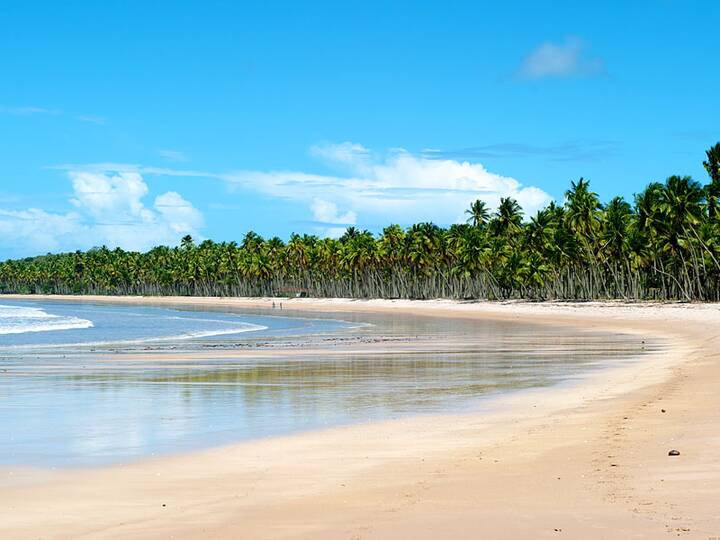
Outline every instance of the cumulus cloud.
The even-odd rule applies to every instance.
[[[199,236],[196,231],[203,227],[204,223],[202,214],[189,202],[176,192],[167,192],[155,198],[154,207],[160,215],[160,221],[165,223],[168,228],[175,233],[176,237],[180,235],[190,234],[194,232],[195,236]]]
[[[82,222],[82,216],[75,212],[71,212],[63,214],[49,213],[37,208],[31,208],[26,210],[14,211],[0,210],[0,247],[13,254],[22,256],[60,250],[87,231]]]
[[[571,76],[590,76],[602,74],[606,69],[602,59],[595,57],[590,57],[587,53],[585,45],[580,39],[572,37],[567,39],[564,43],[553,43],[547,42],[542,44],[530,53],[523,61],[518,73],[523,78],[534,79],[566,77]]]
[[[220,176],[234,187],[258,191],[271,196],[307,203],[316,219],[326,224],[355,224],[360,216],[364,224],[379,225],[394,221],[402,222],[429,221],[444,224],[463,221],[463,212],[474,199],[481,198],[492,207],[498,206],[500,197],[515,197],[529,214],[551,201],[550,195],[536,187],[523,185],[516,179],[487,171],[483,164],[449,159],[431,159],[413,154],[403,149],[392,149],[383,157],[378,158],[360,144],[348,143],[312,147],[311,155],[320,158],[327,166],[339,168],[344,174],[326,175],[297,171],[241,171]],[[337,233],[338,227],[332,227],[332,233]]]
[[[77,207],[84,210],[94,218],[107,219],[111,216],[115,219],[149,221],[153,219],[152,212],[143,205],[142,198],[146,196],[149,190],[147,185],[140,174],[131,172],[122,172],[115,174],[108,174],[70,171],[68,175],[72,182],[75,197],[71,199],[71,203]]]
[[[336,203],[317,198],[312,201],[311,209],[317,226],[318,232],[324,236],[333,237],[337,237],[341,236],[347,227],[356,224],[357,216],[354,211],[348,211],[344,214],[340,214]]]
[[[313,146],[309,152],[329,174],[294,170],[244,170],[224,173],[186,169],[151,167],[134,164],[103,163],[80,165],[59,165],[54,168],[69,171],[75,178],[85,178],[79,175],[104,175],[102,187],[89,204],[101,204],[108,191],[115,193],[125,202],[142,200],[144,193],[134,180],[145,175],[207,178],[225,182],[232,191],[249,191],[304,205],[312,219],[309,223],[319,235],[338,236],[351,224],[374,229],[395,222],[405,225],[422,221],[431,221],[443,225],[465,221],[464,212],[475,199],[481,198],[492,208],[496,208],[501,197],[512,197],[518,200],[527,214],[532,214],[553,199],[539,187],[524,185],[516,179],[489,171],[477,160],[443,155],[438,151],[416,155],[398,147],[379,154],[355,142]],[[184,219],[174,218],[188,227],[200,228],[191,216],[201,218],[188,203],[187,209],[173,203],[175,213],[187,212]],[[112,171],[125,179],[121,189],[113,184],[104,171]],[[160,211],[164,206],[156,200],[152,213],[162,215],[166,222],[169,218]],[[216,208],[238,208],[228,202],[211,205]],[[133,213],[133,207],[125,207],[124,211]],[[134,219],[141,219],[136,212]]]
[[[69,171],[68,176],[73,186],[73,196],[69,201],[75,210],[65,213],[54,213],[35,208],[16,211],[0,210],[0,247],[14,254],[28,255],[53,251],[83,249],[103,245],[133,250],[143,250],[159,244],[177,244],[181,237],[188,234],[198,237],[203,224],[203,216],[193,205],[176,192],[167,192],[156,197],[151,207],[144,202],[150,190],[140,173],[130,171],[109,171],[103,172]]]

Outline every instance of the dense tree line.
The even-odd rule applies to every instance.
[[[419,223],[406,229],[390,224],[379,236],[350,227],[340,239],[293,234],[287,243],[278,238],[265,239],[250,231],[240,243],[204,241],[198,245],[186,236],[178,247],[159,246],[145,253],[98,248],[87,251],[43,256],[0,263],[0,292],[107,294],[261,296],[307,291],[312,296],[411,298],[645,299],[720,300],[720,142],[707,151],[706,169],[710,178],[706,186],[686,176],[672,176],[662,183],[651,183],[629,203],[619,196],[603,205],[586,180],[573,181],[562,205],[552,203],[527,220],[515,199],[504,198],[493,214],[480,199],[467,211],[469,222],[444,229],[430,223]]]

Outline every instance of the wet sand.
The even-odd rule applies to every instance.
[[[55,472],[5,470],[0,496],[0,537],[5,538],[482,538],[639,538],[720,536],[720,392],[720,309],[715,305],[525,304],[387,301],[287,300],[283,307],[314,311],[393,311],[447,317],[490,318],[634,333],[670,340],[671,348],[623,369],[609,370],[578,385],[531,391],[504,399],[491,414],[420,417],[339,428],[251,442],[201,452],[91,470]],[[273,300],[161,298],[141,301],[162,305],[181,304],[268,308]],[[670,449],[680,450],[680,456],[668,457]]]

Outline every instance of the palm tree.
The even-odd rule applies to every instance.
[[[720,142],[719,142],[706,151],[707,160],[702,163],[707,172],[713,182],[720,182]]]
[[[286,289],[305,287],[322,296],[432,298],[554,298],[571,299],[626,298],[720,300],[720,143],[706,152],[710,183],[704,187],[687,176],[672,176],[662,183],[654,182],[635,196],[632,206],[618,196],[603,206],[584,178],[572,183],[562,206],[552,202],[524,223],[521,206],[511,197],[503,198],[491,217],[483,201],[475,201],[467,212],[469,224],[456,224],[444,229],[432,223],[419,223],[406,228],[390,224],[379,237],[351,226],[339,240],[294,233],[286,244],[278,237],[266,240],[251,231],[239,243],[204,240],[198,246],[189,235],[182,238],[177,247],[159,246],[144,253],[99,247],[83,252],[53,254],[0,262],[0,292],[202,295],[272,295]]]
[[[582,178],[577,182],[571,181],[571,188],[565,193],[566,203],[566,219],[570,229],[586,242],[591,242],[599,224],[599,212],[601,205],[597,194],[589,190],[589,182]]]
[[[194,246],[194,241],[191,235],[187,235],[182,238],[180,243],[181,247],[185,250],[189,250],[193,248]]]
[[[629,240],[628,229],[633,217],[632,207],[621,197],[615,197],[608,203],[603,212],[599,238],[600,240],[600,251],[604,259],[615,262],[622,263],[628,255],[629,247]]]
[[[490,218],[490,214],[486,204],[484,201],[478,199],[472,203],[469,209],[464,212],[469,215],[467,222],[476,227],[484,227],[488,222]]]
[[[716,220],[720,218],[720,142],[706,151],[707,161],[702,162],[704,167],[708,173],[711,181],[704,187],[709,217]]]
[[[500,199],[500,203],[492,221],[495,235],[502,236],[512,234],[519,231],[523,215],[522,209],[515,199],[509,197]]]
[[[537,212],[536,216],[532,217],[526,227],[524,237],[525,245],[530,249],[538,253],[545,253],[550,251],[551,249],[557,224],[551,211],[546,208]]]
[[[251,253],[255,253],[259,251],[263,243],[263,238],[259,235],[253,231],[249,231],[244,237],[241,244],[242,248],[243,249]]]

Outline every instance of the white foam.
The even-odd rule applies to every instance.
[[[121,343],[147,343],[159,341],[185,340],[236,334],[266,330],[269,327],[250,323],[239,323],[243,326],[238,326],[229,329],[189,332],[177,335],[169,336],[163,336],[147,338],[140,340],[124,341]],[[211,321],[209,322],[225,322],[227,321]]]
[[[43,309],[23,306],[12,306],[0,305],[0,335],[7,334],[19,334],[31,332],[57,331],[89,328],[93,326],[92,321],[76,317],[55,315],[45,312]]]

